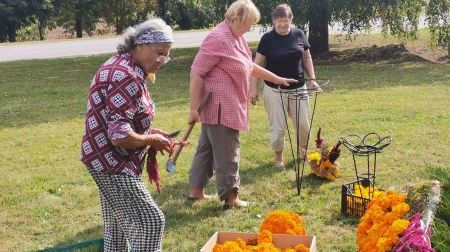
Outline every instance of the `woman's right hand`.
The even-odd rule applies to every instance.
[[[199,121],[199,115],[198,110],[192,109],[190,109],[190,111],[188,119],[188,124],[190,125]]]
[[[289,86],[289,84],[294,83],[298,83],[298,80],[294,79],[279,77],[278,76],[277,82],[276,80],[275,84],[285,86]]]
[[[164,154],[164,152],[170,153],[172,146],[171,148],[172,143],[170,140],[161,134],[150,134],[149,137],[149,145],[155,149],[156,151],[160,151],[163,156]]]

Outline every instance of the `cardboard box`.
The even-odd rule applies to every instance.
[[[279,248],[282,249],[292,248],[301,243],[310,249],[310,252],[317,252],[316,241],[316,237],[314,236],[287,235],[285,234],[273,234],[273,244]],[[258,234],[254,233],[228,232],[215,232],[205,245],[201,248],[200,252],[212,252],[214,247],[216,243],[222,244],[227,241],[235,241],[239,237],[245,241],[256,238]]]

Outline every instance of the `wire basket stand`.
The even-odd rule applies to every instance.
[[[278,89],[273,91],[279,93],[281,102],[283,109],[284,118],[286,127],[291,150],[291,154],[294,161],[293,163],[296,174],[296,180],[297,194],[300,195],[301,191],[303,175],[305,167],[306,154],[308,150],[309,143],[312,125],[315,113],[317,101],[318,94],[321,89],[315,88],[298,89],[290,90],[282,89],[279,86]],[[314,96],[313,108],[309,122],[309,130],[306,143],[306,148],[304,152],[302,157],[300,157],[299,129],[300,125],[299,121],[302,102],[300,101],[310,101],[310,96]],[[295,100],[295,110],[296,122],[294,126],[296,130],[295,131],[296,140],[295,147],[295,154],[294,151],[293,142],[291,136],[291,131],[289,127],[288,121],[288,117],[284,102],[283,95],[286,95],[287,99],[287,106],[289,111],[289,100]],[[329,83],[329,79],[316,79],[316,80],[322,88]],[[310,79],[305,79],[306,82]]]
[[[382,153],[385,148],[391,144],[392,138],[388,136],[382,138],[379,134],[373,132],[369,133],[362,137],[357,135],[350,135],[346,137],[339,137],[339,140],[352,154],[356,179],[357,183],[361,182],[364,187],[369,187],[369,200],[371,200],[373,193],[375,189],[376,169],[377,163],[377,154]],[[356,159],[356,156],[366,157],[367,169],[366,171],[358,170]],[[362,196],[361,187],[359,187],[361,195]],[[373,157],[373,161],[371,164],[371,157]]]

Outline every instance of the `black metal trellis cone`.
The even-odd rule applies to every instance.
[[[356,178],[355,182],[343,186],[341,209],[341,214],[346,214],[348,210],[347,203],[347,198],[348,194],[354,194],[347,186],[351,184],[352,189],[359,184],[368,188],[368,197],[367,204],[372,198],[375,190],[375,186],[377,159],[377,154],[382,153],[386,146],[390,145],[392,138],[389,136],[381,138],[379,134],[371,132],[365,135],[366,136],[361,137],[357,135],[350,135],[346,137],[339,137],[339,140],[352,154]],[[363,172],[359,170],[357,165],[356,156],[366,157],[367,171]],[[365,207],[364,203],[361,209],[353,209],[351,205],[350,210],[358,215],[362,215],[365,211]],[[360,195],[362,195],[362,189],[359,185]],[[370,160],[373,155],[373,159],[372,166]],[[360,200],[366,202],[362,197]]]
[[[289,140],[293,160],[294,168],[296,172],[296,180],[297,194],[300,195],[301,191],[303,175],[305,166],[306,155],[308,148],[311,132],[312,125],[314,118],[316,107],[318,94],[320,90],[319,88],[300,88],[291,90],[287,89],[282,89],[280,87],[274,91],[280,93],[280,99],[282,104],[284,117]],[[303,153],[303,157],[300,157],[299,129],[300,123],[300,114],[302,103],[300,102],[304,100],[309,101],[311,95],[314,95],[314,99],[313,108],[309,122],[309,129],[306,144],[306,148]],[[286,95],[287,99],[287,105],[289,110],[289,100],[295,100],[295,107],[296,125],[294,125],[296,128],[295,134],[296,138],[296,150],[294,155],[294,150],[290,131],[288,121],[288,117],[285,110],[284,103],[283,95]],[[320,84],[321,88],[329,83],[329,79],[315,79]],[[300,168],[300,164],[302,164],[301,171]],[[309,79],[305,79],[306,82]]]

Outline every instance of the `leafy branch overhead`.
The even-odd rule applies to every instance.
[[[222,20],[226,10],[233,0],[115,0],[0,0],[0,42],[8,41],[12,42],[16,41],[18,31],[27,27],[36,27],[39,31],[39,39],[44,39],[45,30],[57,25],[63,27],[67,33],[76,33],[76,37],[82,37],[84,33],[91,34],[99,22],[105,22],[109,26],[114,28],[119,35],[126,27],[133,25],[146,19],[150,16],[157,16],[162,18],[175,29],[199,29],[212,27]],[[293,10],[295,24],[308,31],[312,52],[323,52],[329,50],[329,41],[328,24],[342,23],[342,32],[346,33],[348,37],[353,34],[366,31],[376,24],[381,27],[383,33],[392,35],[401,40],[410,39],[417,39],[419,23],[424,17],[431,34],[431,47],[443,47],[450,56],[450,0],[375,0],[371,1],[361,0],[286,0]],[[272,26],[271,11],[281,2],[272,0],[253,0],[261,13],[261,25]]]

